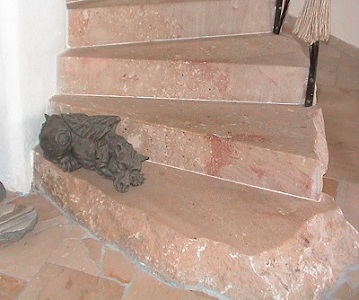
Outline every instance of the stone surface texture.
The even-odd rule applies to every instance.
[[[21,239],[25,234],[33,229],[37,221],[37,213],[33,206],[26,206],[14,204],[2,204],[0,207],[0,241],[15,241]]]
[[[100,241],[86,229],[82,227],[71,218],[65,215],[48,200],[37,194],[28,195],[24,197],[14,194],[9,204],[21,204],[35,207],[38,212],[38,221],[33,231],[17,242],[5,243],[0,243],[0,299],[8,300],[19,299],[34,299],[38,300],[53,299],[69,299],[73,300],[88,299],[128,299],[127,291],[131,290],[131,294],[150,295],[157,293],[164,294],[170,299],[187,299],[202,300],[211,298],[203,293],[181,290],[156,279],[144,270],[139,264],[117,248]],[[55,229],[62,233],[60,241],[59,235],[55,233]],[[138,283],[141,278],[141,287]]]
[[[321,199],[322,177],[327,170],[328,156],[322,113],[319,107],[307,108],[296,106],[232,103],[148,99],[130,98],[75,96],[55,96],[51,101],[52,113],[81,112],[87,114],[110,114],[119,115],[122,119],[118,127],[119,134],[123,135],[139,152],[150,157],[151,161],[226,179],[309,198],[315,200]]]
[[[40,270],[39,274],[32,279],[31,283],[21,294],[17,299],[21,300],[36,299],[52,299],[56,300],[69,299],[87,299],[91,300],[102,299],[120,299],[123,294],[123,287],[112,281],[96,277],[74,270],[51,264],[45,264]]]
[[[24,287],[26,283],[26,282],[23,281],[4,274],[0,274],[0,299],[7,300],[17,299],[16,298],[16,297],[21,291]]]
[[[189,38],[207,36],[265,32],[270,32],[273,24],[273,15],[271,10],[274,5],[274,0],[261,1],[259,6],[257,1],[247,0],[243,1],[227,0],[215,1],[111,1],[107,1],[106,6],[99,1],[83,1],[76,10],[74,3],[69,5],[69,29],[68,42],[71,47],[90,46],[117,43],[137,42],[168,39]],[[85,7],[87,2],[91,5],[96,2],[100,7]]]
[[[321,44],[318,74],[318,103],[323,107],[330,157],[328,171],[325,175],[324,191],[337,199],[322,194],[317,202],[246,186],[218,178],[228,176],[228,152],[240,149],[249,157],[241,170],[249,179],[285,190],[275,181],[278,177],[286,189],[304,188],[303,196],[313,195],[311,186],[316,186],[320,192],[321,183],[302,180],[316,168],[320,178],[326,169],[327,151],[321,113],[317,108],[306,110],[293,104],[303,103],[309,63],[307,46],[303,47],[286,35],[242,34],[263,29],[273,14],[274,1],[160,0],[68,0],[69,16],[69,43],[78,47],[67,50],[58,60],[59,71],[58,92],[68,94],[53,98],[51,104],[53,111],[99,113],[115,111],[124,119],[118,130],[131,138],[134,145],[148,150],[159,164],[146,163],[144,169],[147,179],[145,184],[125,195],[118,195],[109,182],[85,170],[64,173],[44,159],[38,151],[35,155],[35,186],[55,200],[59,207],[104,240],[100,242],[92,233],[64,215],[38,195],[10,200],[17,204],[32,205],[39,211],[39,220],[33,231],[15,243],[0,243],[0,273],[8,276],[0,279],[0,295],[22,299],[73,298],[99,299],[101,295],[121,299],[209,299],[208,293],[218,299],[359,299],[359,252],[357,190],[359,182],[359,140],[358,129],[359,111],[358,50],[335,49],[332,42]],[[292,104],[275,108],[258,106],[257,113],[241,108],[241,119],[227,102],[259,102]],[[262,174],[264,161],[275,175]],[[232,125],[241,121],[233,140]],[[233,166],[238,156],[232,156],[229,166]],[[176,169],[162,165],[171,161]],[[198,149],[205,153],[199,160]],[[192,100],[204,102],[192,106]],[[210,34],[226,36],[208,38]],[[198,165],[208,172],[198,171]],[[154,280],[152,275],[163,281]]]
[[[38,152],[35,159],[36,186],[52,196],[59,205],[95,233],[107,241],[124,248],[141,263],[148,266],[169,280],[223,297],[256,299],[270,297],[285,297],[319,299],[322,291],[332,285],[344,266],[356,263],[359,258],[359,234],[345,220],[341,212],[329,196],[323,202],[318,203],[296,199],[202,176],[148,163],[144,164],[144,171],[148,176],[148,183],[128,194],[120,196],[114,193],[110,183],[84,170],[79,170],[73,173],[64,173],[41,157]]]
[[[300,45],[292,39],[284,36],[265,35],[251,35],[164,42],[117,45],[71,49],[58,58],[58,69],[59,75],[58,82],[59,92],[67,94],[86,94],[185,99],[228,100],[234,101],[299,104],[304,102],[305,91],[308,68],[308,59],[303,52]]]

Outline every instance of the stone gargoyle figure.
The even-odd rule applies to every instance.
[[[112,180],[116,190],[122,193],[127,192],[130,186],[138,186],[144,183],[145,178],[141,171],[141,163],[150,158],[136,152],[132,145],[126,141],[126,139],[115,132],[116,126],[120,122],[120,118],[116,116],[90,116],[83,114],[72,113],[74,114],[45,115],[46,120],[43,124],[39,135],[40,145],[46,159],[58,165],[64,171],[69,172],[82,168],[96,171],[100,176]]]

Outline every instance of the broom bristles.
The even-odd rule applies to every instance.
[[[310,44],[312,44],[318,41],[327,41],[330,36],[330,0],[306,0],[303,9],[296,22],[293,32],[298,38]]]

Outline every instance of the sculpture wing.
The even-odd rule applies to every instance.
[[[93,140],[93,141],[97,141],[101,139],[110,132],[115,132],[116,127],[120,120],[119,116],[88,116],[84,114],[62,114],[62,116],[65,121],[70,127],[72,132],[78,136]]]

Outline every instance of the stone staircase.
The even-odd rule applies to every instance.
[[[70,48],[58,58],[58,93],[50,101],[49,113],[73,113],[118,115],[122,118],[117,132],[126,137],[139,152],[149,156],[151,160],[143,165],[146,183],[123,194],[117,193],[110,182],[87,170],[65,173],[43,158],[41,150],[35,149],[35,187],[48,195],[66,211],[104,240],[122,248],[151,271],[164,279],[184,287],[203,291],[218,298],[243,299],[306,299],[319,298],[322,291],[331,285],[343,267],[358,259],[359,235],[345,220],[331,197],[322,193],[322,178],[329,162],[321,108],[303,106],[309,62],[304,48],[289,36],[272,34],[274,1],[232,0],[81,0],[67,2],[69,26],[68,40]]]

